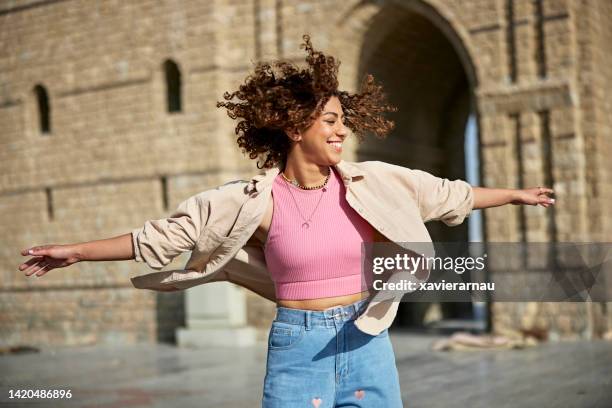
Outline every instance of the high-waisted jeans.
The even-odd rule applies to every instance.
[[[394,353],[387,328],[376,337],[362,332],[354,325],[354,321],[367,305],[367,298],[346,306],[337,306],[321,311],[317,311],[277,307],[276,316],[269,331],[266,373],[264,381],[262,408],[296,408],[300,407],[329,408],[337,407],[386,408],[402,408],[402,404],[398,374]]]

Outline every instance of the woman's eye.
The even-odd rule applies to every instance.
[[[326,122],[333,125],[333,124],[336,122],[332,120],[330,121],[331,120],[326,120]]]

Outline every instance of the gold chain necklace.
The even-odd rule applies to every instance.
[[[324,181],[321,185],[310,187],[302,186],[302,185],[298,183],[296,179],[292,180],[286,177],[284,173],[285,172],[281,172],[282,177],[288,182],[297,187],[301,189],[308,190],[312,190],[319,189],[325,186],[327,183],[330,177],[331,173],[331,170],[332,169],[328,168],[328,173]]]

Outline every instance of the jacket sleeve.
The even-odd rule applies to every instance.
[[[142,227],[131,230],[135,258],[135,262],[144,262],[152,269],[159,270],[168,264],[179,254],[193,249],[199,237],[201,229],[206,223],[208,215],[208,206],[202,195],[198,194],[190,197],[179,204],[176,210],[167,218],[146,221]]]
[[[471,212],[474,204],[474,198],[472,186],[468,183],[460,179],[451,181],[446,178],[440,178],[421,170],[412,170],[418,179],[418,204],[423,221],[439,220],[450,226],[460,225]]]

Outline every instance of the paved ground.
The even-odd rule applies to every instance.
[[[249,408],[260,407],[262,385],[265,369],[266,345],[262,343],[252,348],[218,348],[206,350],[180,349],[170,345],[80,347],[67,349],[49,349],[33,354],[17,354],[0,356],[0,406],[49,407],[69,406],[115,408],[124,407],[180,407]],[[403,333],[394,330],[391,334],[401,380],[405,407],[441,408],[460,407],[597,407],[612,408],[612,343],[601,341],[544,344],[538,347],[521,350],[462,352],[433,352],[428,348],[437,337]],[[65,404],[59,401],[9,403],[8,389],[57,388],[72,390],[72,401]]]

